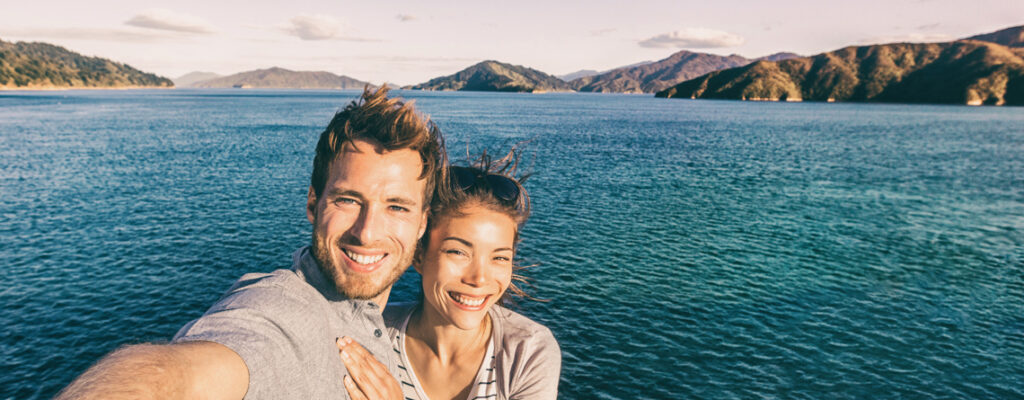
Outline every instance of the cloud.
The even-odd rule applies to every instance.
[[[863,39],[858,42],[861,44],[873,44],[896,43],[917,43],[940,42],[946,42],[956,40],[955,38],[947,34],[929,33],[912,33],[903,35],[881,36]]]
[[[213,27],[208,23],[200,18],[163,9],[151,9],[143,12],[124,22],[127,25],[152,29],[189,33],[204,34],[209,34],[214,32]]]
[[[167,35],[157,34],[126,29],[77,28],[9,28],[0,30],[3,37],[30,40],[46,39],[55,40],[86,40],[120,42],[156,42],[171,38]]]
[[[342,28],[341,22],[331,16],[323,15],[300,15],[290,19],[289,24],[285,29],[289,33],[298,37],[303,40],[323,40],[339,38]]]
[[[403,22],[407,22],[416,20],[417,19],[415,16],[406,14],[400,14],[396,15],[396,17],[399,21]]]
[[[656,48],[715,48],[739,46],[745,43],[745,39],[738,35],[726,32],[704,28],[688,28],[660,35],[638,42],[641,47]]]

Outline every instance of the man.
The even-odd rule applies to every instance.
[[[386,97],[386,88],[372,93],[368,91],[337,114],[319,138],[305,211],[313,229],[311,245],[294,252],[292,269],[243,276],[205,315],[182,328],[169,345],[130,345],[107,356],[68,386],[57,398],[205,398],[298,399],[343,398],[348,396],[342,380],[347,374],[334,341],[349,336],[393,370],[395,366],[381,313],[393,284],[410,265],[418,238],[424,234],[430,197],[447,164],[440,132],[431,122],[418,116],[410,105]]]

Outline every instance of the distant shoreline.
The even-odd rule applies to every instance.
[[[176,87],[158,86],[115,86],[117,87],[105,86],[90,87],[82,86],[67,87],[53,86],[32,86],[20,87],[0,86],[0,91],[49,91],[72,90],[126,90],[149,89],[176,89]]]

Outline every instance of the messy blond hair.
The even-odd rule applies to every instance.
[[[385,84],[373,92],[366,86],[360,98],[352,102],[334,116],[328,126],[321,134],[316,149],[311,180],[311,186],[318,199],[322,194],[329,175],[330,164],[341,156],[345,145],[359,139],[374,141],[378,143],[387,151],[410,149],[418,152],[423,165],[419,179],[426,179],[426,188],[424,196],[424,208],[430,204],[438,182],[444,179],[447,169],[447,157],[441,132],[432,121],[416,112],[411,102],[405,102],[400,98],[387,98],[388,89]]]

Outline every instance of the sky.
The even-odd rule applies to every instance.
[[[43,1],[0,0],[0,41],[46,41],[85,55],[107,58],[173,79],[196,70],[224,75],[275,66],[295,70],[326,71],[373,83],[414,84],[454,73],[480,61],[493,60],[525,66],[558,76],[587,68],[601,71],[645,61],[656,61],[682,50],[753,58],[783,51],[811,55],[848,46],[906,41],[917,42],[947,41],[1024,24],[1024,0],[862,0],[692,1],[688,0],[578,1],[536,0],[502,1],[432,1],[422,0],[360,1],[292,0],[288,1],[140,0]]]

